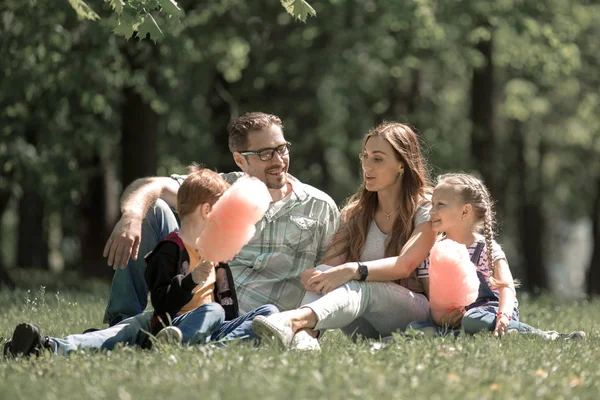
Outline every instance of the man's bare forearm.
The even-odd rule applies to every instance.
[[[167,202],[170,206],[175,207],[176,203],[176,196],[179,186],[175,180],[167,177],[148,177],[138,179],[131,183],[125,190],[121,198],[121,211],[123,215],[142,218],[146,215],[150,207],[160,198]]]

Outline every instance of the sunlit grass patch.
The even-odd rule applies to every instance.
[[[302,353],[285,351],[265,346],[257,348],[242,343],[223,348],[215,346],[189,347],[162,345],[150,351],[123,347],[110,352],[89,353],[78,352],[68,357],[52,356],[34,360],[0,361],[0,398],[45,399],[78,398],[111,399],[160,398],[195,399],[250,398],[273,399],[312,398],[345,399],[355,398],[500,399],[509,398],[596,399],[600,390],[600,373],[596,358],[600,351],[598,311],[600,303],[584,301],[564,303],[548,297],[523,300],[521,308],[522,320],[537,327],[567,331],[583,329],[589,336],[584,342],[568,341],[547,342],[536,337],[513,335],[498,340],[486,335],[456,338],[406,338],[397,336],[395,342],[376,351],[372,341],[353,343],[336,330],[323,336],[321,353]],[[51,290],[41,287],[13,292],[0,292],[0,301],[3,306],[0,345],[8,338],[17,323],[26,321],[38,324],[44,334],[62,336],[91,327],[102,327],[101,320],[106,298],[107,286],[99,285],[83,291],[69,289]]]

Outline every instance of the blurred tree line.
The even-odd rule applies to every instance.
[[[553,244],[547,234],[561,222],[585,217],[592,220],[593,253],[586,279],[588,294],[600,294],[600,4],[586,0],[494,0],[435,1],[431,0],[336,0],[310,1],[319,16],[298,24],[276,0],[178,1],[185,14],[180,24],[171,24],[160,42],[128,40],[112,32],[120,23],[113,9],[116,2],[88,2],[103,19],[91,21],[80,18],[66,1],[52,2],[5,0],[0,8],[0,42],[2,83],[0,93],[0,217],[12,218],[14,229],[0,231],[3,248],[15,248],[12,264],[24,268],[45,268],[58,263],[89,276],[110,277],[112,271],[101,257],[105,241],[119,215],[118,198],[123,188],[138,177],[183,172],[186,165],[195,160],[223,172],[237,169],[227,147],[226,126],[243,111],[260,110],[279,115],[284,121],[287,139],[293,142],[290,173],[330,194],[339,204],[358,187],[360,176],[357,156],[364,133],[384,119],[406,122],[418,128],[434,175],[451,170],[476,171],[485,179],[496,199],[502,239],[514,243],[510,261],[528,290],[548,289]],[[7,262],[6,250],[0,258],[0,267]]]

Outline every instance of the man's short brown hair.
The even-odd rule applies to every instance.
[[[283,131],[283,125],[281,119],[275,115],[258,112],[249,112],[243,114],[229,126],[229,139],[228,143],[230,151],[233,153],[247,150],[247,136],[249,132],[266,129],[274,125],[279,126]]]
[[[207,203],[212,206],[223,194],[230,186],[219,174],[207,168],[203,168],[197,164],[193,164],[188,167],[189,174],[180,187],[177,194],[177,211],[181,219],[182,218],[194,212],[202,204]]]

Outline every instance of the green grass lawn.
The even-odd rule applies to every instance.
[[[59,356],[33,360],[0,361],[0,399],[172,399],[210,399],[233,398],[289,399],[296,398],[349,399],[382,398],[413,399],[503,399],[507,398],[600,399],[600,369],[597,364],[600,353],[600,301],[564,303],[548,297],[539,299],[521,298],[522,321],[541,328],[568,331],[578,329],[586,331],[588,338],[582,342],[557,341],[547,342],[537,338],[511,335],[500,340],[487,336],[452,338],[399,339],[396,343],[379,350],[373,350],[370,342],[353,344],[337,331],[330,332],[323,339],[321,353],[303,353],[284,351],[266,346],[256,348],[241,344],[225,348],[164,346],[148,351],[126,348],[94,354],[80,352],[67,358]],[[100,325],[108,288],[105,284],[85,284],[85,291],[73,289],[66,283],[44,288],[32,282],[34,290],[0,291],[1,316],[0,345],[9,339],[16,324],[26,321],[37,323],[45,335],[62,336]]]

